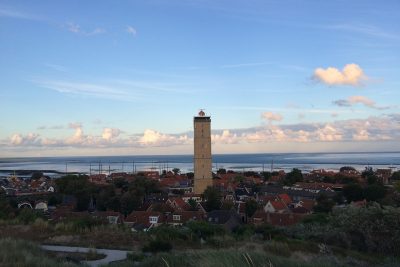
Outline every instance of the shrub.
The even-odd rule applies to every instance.
[[[25,208],[21,209],[17,217],[19,221],[25,224],[28,224],[35,221],[36,219],[40,217],[39,213],[34,210],[28,208]]]
[[[146,245],[142,248],[142,251],[145,252],[150,252],[154,253],[163,252],[167,252],[171,250],[172,249],[172,245],[168,242],[160,240],[152,240]]]

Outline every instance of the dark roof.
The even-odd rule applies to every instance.
[[[207,220],[211,223],[220,224],[224,224],[228,221],[233,217],[235,218],[236,216],[240,221],[240,217],[235,211],[231,210],[215,210],[213,211],[212,211],[207,214]]]
[[[278,186],[272,185],[266,185],[262,187],[261,186],[260,193],[277,194],[283,194],[285,193],[292,197],[294,196],[298,197],[311,198],[315,198],[320,195],[324,194],[328,196],[329,197],[333,197],[336,193],[331,191],[323,190],[325,189],[317,190],[311,190],[299,188],[289,187]]]

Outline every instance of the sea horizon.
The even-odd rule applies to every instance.
[[[253,153],[231,154],[213,154],[212,159],[213,172],[220,168],[239,171],[265,171],[282,170],[289,171],[294,168],[298,168],[306,172],[316,169],[337,170],[344,166],[351,166],[361,171],[368,166],[375,168],[387,168],[400,169],[400,152],[334,152],[330,153],[326,152],[311,152],[309,153]],[[182,155],[147,155],[115,156],[83,156],[29,157],[18,157],[0,158],[0,176],[6,176],[12,174],[13,171],[34,170],[47,172],[50,175],[56,173],[59,175],[63,173],[82,173],[87,174],[121,172],[156,171],[170,170],[177,168],[184,172],[193,172],[193,154],[184,154]]]

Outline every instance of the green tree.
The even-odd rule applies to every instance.
[[[217,188],[209,186],[210,187],[207,187],[203,194],[203,198],[205,199],[205,207],[207,211],[217,210],[220,209],[221,203],[221,193]]]
[[[363,195],[366,200],[371,201],[376,201],[385,197],[386,191],[384,186],[383,185],[373,184],[372,185],[368,185],[363,191]]]
[[[221,169],[218,169],[217,173],[220,174],[226,174],[227,173],[226,169],[223,168],[219,168]]]
[[[284,182],[284,184],[289,185],[291,185],[297,182],[303,181],[303,176],[301,170],[294,168],[291,172],[287,173]]]
[[[343,194],[349,203],[353,201],[363,200],[363,191],[362,187],[358,184],[353,184],[355,183],[351,184],[350,184],[343,187]]]
[[[123,194],[120,200],[121,209],[121,213],[122,213],[126,216],[139,207],[142,203],[141,197],[137,195],[132,191],[128,191]]]
[[[10,204],[5,197],[5,191],[4,193],[0,192],[0,219],[4,219],[4,220],[13,218],[15,214],[15,212],[13,208]],[[1,187],[0,190],[1,191],[2,191]]]
[[[76,197],[77,201],[76,206],[76,210],[81,211],[87,210],[90,202],[93,196],[98,189],[97,187],[88,181],[88,176],[84,175],[68,175],[56,180],[56,184],[59,192],[63,194],[72,195]]]
[[[325,194],[322,194],[317,197],[317,205],[315,205],[314,210],[316,212],[322,212],[326,213],[331,212],[333,207],[335,204],[335,202],[327,197]]]
[[[258,205],[256,201],[252,199],[248,200],[247,200],[245,204],[245,212],[247,217],[249,217],[253,216],[253,214],[257,211]]]
[[[272,173],[268,171],[264,171],[266,172],[262,172],[262,176],[265,182],[266,181],[267,181],[271,179],[272,175]]]
[[[400,171],[397,171],[393,173],[391,177],[392,180],[400,180]]]
[[[197,207],[197,203],[194,199],[190,198],[188,201],[188,203],[190,206],[190,210],[195,211]]]
[[[173,167],[172,172],[176,175],[180,174],[180,169],[178,168],[174,168]]]
[[[40,179],[43,175],[43,173],[41,172],[36,171],[32,173],[31,178],[32,180],[36,180]]]

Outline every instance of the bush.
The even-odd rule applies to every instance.
[[[142,254],[140,254],[132,252],[127,254],[127,259],[130,261],[134,261],[132,262],[138,261],[139,261],[139,262],[143,260],[145,256]]]
[[[171,250],[172,249],[172,245],[168,242],[160,240],[152,240],[146,245],[142,248],[142,251],[145,252],[157,253],[160,252],[167,252]]]
[[[19,221],[25,224],[28,224],[35,221],[37,219],[41,217],[37,211],[27,208],[22,208],[19,213],[17,218],[18,218]]]

